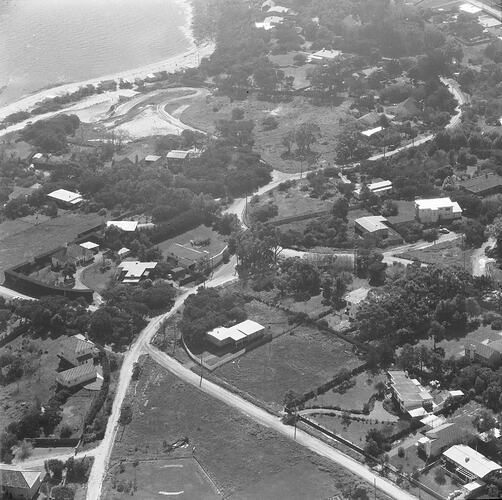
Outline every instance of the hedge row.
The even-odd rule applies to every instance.
[[[103,375],[103,383],[99,393],[94,399],[90,407],[84,420],[84,428],[92,424],[97,415],[103,406],[107,397],[109,389],[110,383],[110,366],[108,358],[104,350],[101,346],[98,346],[100,350],[100,362],[102,367]]]

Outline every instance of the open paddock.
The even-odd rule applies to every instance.
[[[186,448],[169,453],[163,449],[163,442],[172,443],[185,436],[189,438],[188,454],[195,445],[195,456],[218,489],[220,497],[238,500],[255,498],[285,500],[321,499],[338,495],[350,498],[357,487],[362,486],[373,494],[371,488],[345,469],[314,454],[281,435],[256,423],[243,414],[181,381],[148,359],[144,363],[141,377],[137,384],[130,387],[125,403],[132,405],[133,421],[118,433],[112,453],[112,463],[152,460],[156,459],[165,461],[187,455]],[[176,479],[168,485],[159,474],[152,476],[152,490],[180,491],[186,486]],[[113,477],[108,473],[103,492],[103,498],[115,498],[111,488]],[[387,498],[383,494],[377,493],[379,499]],[[194,481],[192,474],[189,480]]]
[[[419,250],[413,250],[396,255],[396,257],[411,260],[417,260],[423,263],[433,265],[444,267],[451,267],[455,266],[463,268],[470,272],[471,268],[471,258],[472,250],[468,249],[463,249],[461,245],[460,239],[435,244],[429,247]]]

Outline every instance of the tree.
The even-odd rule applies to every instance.
[[[45,461],[45,471],[50,475],[52,483],[59,483],[62,478],[62,474],[65,467],[65,463],[60,460],[56,459],[50,459]]]
[[[478,248],[484,243],[485,239],[485,227],[479,221],[475,220],[469,220],[464,224],[463,229],[465,236],[465,244],[471,247]]]
[[[295,257],[285,259],[281,264],[280,269],[280,273],[276,283],[277,288],[284,294],[291,294],[298,300],[308,300],[310,297],[318,294],[320,286],[320,276],[315,266],[306,260]]]
[[[18,446],[14,447],[14,456],[15,456],[17,460],[21,460],[22,461],[28,458],[32,455],[33,451],[33,447],[30,441],[24,439]]]
[[[121,411],[119,419],[119,424],[123,426],[127,425],[132,422],[132,417],[133,415],[131,406],[127,405],[124,405],[121,409]]]
[[[446,477],[444,469],[442,467],[438,467],[435,472],[434,477],[435,481],[439,484],[441,485],[445,484],[446,480]]]
[[[282,143],[287,149],[287,155],[291,154],[291,149],[293,145],[295,142],[295,135],[294,131],[289,131],[289,132],[285,134],[282,138]]]
[[[65,425],[62,426],[60,432],[60,437],[63,439],[70,438],[73,433],[73,431],[71,427],[70,426],[65,424]]]
[[[73,490],[68,486],[56,486],[51,490],[52,498],[55,500],[74,500],[75,494]]]
[[[310,122],[301,124],[296,130],[295,133],[295,141],[298,147],[300,154],[304,154],[310,152],[310,149],[313,144],[316,143],[320,134],[320,128],[317,124]]]

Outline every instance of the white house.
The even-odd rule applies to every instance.
[[[77,206],[83,201],[83,197],[79,193],[70,191],[63,189],[59,189],[52,192],[47,195],[50,199],[67,208],[72,208]]]
[[[109,227],[113,226],[118,228],[125,232],[134,232],[137,230],[138,226],[138,221],[107,221],[106,226]]]
[[[308,57],[308,62],[320,62],[324,63],[335,60],[342,55],[342,52],[337,50],[329,50],[324,48],[316,52],[315,52]]]
[[[152,270],[157,266],[157,262],[124,261],[117,266],[121,271],[121,279],[123,283],[139,283],[142,279],[147,278]]]
[[[442,221],[451,221],[462,217],[462,210],[458,203],[453,201],[448,197],[444,198],[424,199],[415,200],[415,206],[416,218],[423,223],[436,223]]]
[[[426,431],[425,436],[418,440],[418,448],[422,450],[427,457],[436,456],[440,454],[443,449],[455,443],[458,443],[465,433],[463,429],[454,422],[446,422],[441,425],[427,431]]]
[[[383,181],[374,182],[367,185],[367,187],[370,192],[378,195],[392,191],[393,187],[392,181],[388,180],[381,180]],[[354,194],[357,199],[360,195],[362,190],[362,184],[357,184],[354,190]]]
[[[502,471],[502,466],[486,458],[486,457],[470,447],[465,445],[455,445],[443,453],[443,459],[445,464],[448,469],[456,473],[458,476],[467,481],[482,479],[494,472],[498,472]]]
[[[263,335],[265,328],[258,323],[251,320],[246,320],[229,328],[225,327],[219,327],[214,329],[207,333],[208,340],[217,347],[222,347],[230,345],[234,347],[238,347],[250,342]]]
[[[271,30],[284,22],[284,18],[279,16],[270,16],[265,18],[263,22],[255,22],[255,27],[259,29],[263,29],[267,31]]]

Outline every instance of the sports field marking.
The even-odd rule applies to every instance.
[[[169,492],[159,491],[160,496],[161,495],[168,496],[178,496],[184,494],[184,489],[183,491],[175,492]]]
[[[194,252],[200,254],[205,252],[200,251],[190,247],[186,246],[182,244],[176,243],[176,245],[186,250]]]
[[[169,465],[165,465],[161,467],[164,468],[172,468],[174,467],[181,468],[184,466],[181,464],[171,464]]]

